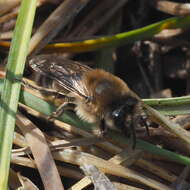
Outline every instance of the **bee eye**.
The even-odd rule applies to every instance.
[[[123,105],[121,106],[120,106],[114,110],[112,112],[112,118],[115,120],[117,120],[117,123],[120,119],[120,118],[124,117],[124,116],[126,112],[126,107],[127,106]]]
[[[119,108],[112,111],[112,118],[114,123],[116,127],[121,128],[125,128],[123,127],[125,122],[124,123],[125,116],[124,118],[125,114],[123,110],[123,107],[119,107]]]
[[[119,114],[121,110],[119,109],[115,110],[112,112],[112,117],[114,118],[118,118],[119,116]]]

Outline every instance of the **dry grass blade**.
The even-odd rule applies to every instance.
[[[167,171],[163,169],[158,167],[159,166],[154,165],[149,162],[142,159],[141,158],[140,154],[142,154],[142,151],[138,150],[134,151],[127,150],[129,151],[124,151],[119,154],[116,155],[112,157],[109,161],[119,165],[125,161],[127,163],[127,167],[128,166],[132,164],[136,161],[138,164],[136,165],[140,165],[141,168],[143,165],[147,167],[146,169],[150,170],[153,174],[154,173],[162,178],[172,182],[176,179],[176,177]],[[83,188],[87,186],[91,183],[89,179],[86,177],[82,179],[72,187],[72,189]],[[140,158],[141,159],[137,160],[137,155],[139,159]],[[151,169],[149,168],[153,166],[153,168]]]
[[[119,163],[125,162],[127,165],[128,166],[134,163],[136,165],[139,167],[144,169],[147,170],[163,179],[167,180],[169,182],[173,182],[175,181],[177,177],[175,175],[168,171],[154,164],[149,161],[143,159],[141,155],[142,151],[137,150],[134,152],[133,150],[131,153],[128,151],[124,151],[114,156],[109,160],[112,161],[116,164],[121,164]],[[90,144],[97,142],[97,138],[93,137],[95,138],[89,137],[91,138],[87,138],[77,139],[68,143],[68,141],[64,141],[64,145],[63,142],[63,140],[55,141],[51,142],[52,145],[51,145],[53,149],[57,148],[58,147],[62,148],[70,146],[74,146],[89,145],[89,141],[90,139]],[[21,147],[26,147],[25,140],[19,136],[22,136],[16,133],[14,137],[18,137],[18,140],[15,139],[15,142],[19,142],[19,144],[15,143],[18,145],[21,145]],[[25,153],[26,151],[22,149],[17,149],[13,151],[12,150],[12,155],[17,156],[21,155],[25,155]],[[62,173],[61,171],[61,175],[65,176],[64,172],[65,168],[64,168]],[[73,175],[71,175],[73,179],[77,177],[73,177]],[[118,151],[116,152],[118,152],[122,151],[118,149]],[[66,174],[71,173],[67,171]],[[137,158],[141,158],[139,159],[137,161]],[[23,153],[21,152],[20,151],[24,151]],[[113,152],[110,153],[115,153],[115,151]],[[107,151],[106,148],[105,151]]]
[[[125,166],[129,166],[133,164],[138,161],[138,159],[142,157],[143,151],[139,150],[138,149],[134,150],[128,148],[128,149],[123,151],[109,159],[109,161],[113,162],[114,164],[118,164],[118,165],[124,162],[126,162]]]
[[[20,181],[22,185],[23,190],[24,189],[31,190],[39,190],[35,184],[34,186],[34,183],[29,179],[23,176],[18,173],[18,176]]]
[[[28,146],[26,140],[25,142],[25,138],[20,134],[16,132],[14,132],[14,134],[13,143],[21,147],[27,147]]]
[[[79,180],[80,179],[85,176],[80,172],[75,169],[65,167],[61,167],[59,166],[57,167],[59,172],[61,176],[64,176],[68,178],[68,177],[70,178]],[[21,156],[15,156],[14,152],[12,155],[13,155],[11,161],[11,163],[15,163],[14,164],[30,168],[34,168],[35,170],[36,166],[33,160],[25,157]],[[27,154],[23,152],[22,156],[23,155],[25,155]]]
[[[133,164],[140,167],[140,168],[144,168],[145,170],[149,171],[154,174],[158,176],[163,179],[167,180],[167,181],[171,182],[175,181],[177,177],[170,172],[162,168],[157,165],[154,164],[149,161],[143,159],[143,151],[136,149],[138,150],[127,150],[123,151],[120,153],[114,156],[110,159],[108,160],[116,164],[121,164],[122,162],[122,165],[129,166]]]
[[[24,134],[33,154],[35,161],[36,164],[39,170],[45,189],[50,190],[64,189],[54,161],[44,136],[42,132],[29,120],[21,114],[19,112],[17,115],[17,120],[16,122],[17,124]]]
[[[79,11],[87,4],[89,0],[65,0],[48,18],[39,28],[31,39],[30,47],[29,50],[29,54],[35,50],[35,52],[38,51],[48,43],[63,27],[67,25],[70,20],[75,16],[76,16]]]
[[[0,4],[0,15],[1,15],[9,11],[18,5],[19,5],[20,1],[21,0],[5,0],[7,1],[2,1]]]
[[[0,18],[0,22],[1,24],[11,19],[16,17],[18,13],[18,9],[19,11],[18,7],[16,10],[15,8],[13,12],[12,10],[12,12],[5,15],[1,17]]]
[[[180,175],[172,185],[173,188],[178,189],[183,189],[183,186],[188,183],[185,181],[187,178],[189,174],[190,168],[190,166],[186,166]],[[190,185],[187,186],[190,187]],[[185,190],[185,187],[184,188]]]
[[[127,0],[121,0],[118,2],[117,3],[113,0],[106,0],[102,1],[99,1],[98,3],[91,12],[89,12],[88,16],[85,17],[78,25],[68,36],[68,38],[83,36],[88,36],[94,34],[100,30],[103,25],[120,9],[129,1]],[[91,25],[91,27],[88,26]]]
[[[18,15],[19,9],[20,7],[15,5],[19,4],[20,0],[15,0],[15,2],[13,2],[11,6],[15,7],[12,11],[2,16],[0,16],[0,24],[5,23],[9,21],[14,18],[16,19],[17,15]],[[38,0],[37,5],[38,7],[43,3]],[[1,39],[3,39],[2,36]],[[1,12],[1,7],[0,10]],[[10,30],[9,32],[11,33]],[[6,8],[8,8],[7,6]]]
[[[190,4],[188,3],[178,3],[169,1],[161,0],[153,0],[155,1],[150,1],[151,4],[157,9],[161,11],[172,15],[179,16],[186,16],[190,14]]]
[[[91,182],[90,178],[86,177],[83,178],[69,188],[68,190],[80,190],[90,185],[91,183]]]
[[[36,166],[34,162],[30,159],[25,157],[15,156],[13,155],[11,159],[11,163],[14,163],[19,165],[24,166],[31,168],[35,168]]]
[[[190,145],[190,134],[184,129],[177,124],[174,123],[170,121],[165,117],[157,111],[149,106],[145,104],[142,105],[146,108],[146,109],[148,113],[155,121],[168,130],[172,133],[174,134],[181,139],[181,140],[189,145]]]
[[[81,166],[82,165],[85,163],[94,165],[100,169],[102,171],[109,174],[118,176],[126,178],[146,185],[154,189],[163,190],[171,190],[171,188],[152,179],[130,169],[124,167],[120,165],[115,164],[111,162],[86,153],[68,149],[63,151],[55,152],[53,155],[55,159],[69,163],[70,163]],[[85,182],[86,186],[90,184],[88,178],[84,180],[84,178],[83,179]],[[86,184],[86,180],[88,181]],[[73,188],[72,186],[71,190]]]
[[[162,168],[155,164],[150,162],[150,161],[145,160],[141,158],[135,163],[135,164],[141,168],[145,169],[145,170],[149,171],[154,174],[158,176],[163,179],[167,180],[168,182],[172,182],[176,180],[177,178],[173,173],[163,168]]]
[[[70,142],[63,140],[59,140],[51,142],[51,150],[58,149],[67,148],[71,147],[69,148],[80,146],[87,146],[102,142],[105,141],[101,138],[96,137],[93,137],[89,138],[83,138],[71,140]]]
[[[91,180],[93,182],[94,186],[95,189],[106,190],[116,190],[115,186],[114,186],[106,176],[93,165],[83,164],[81,167],[81,168],[84,172],[86,176],[88,176]]]
[[[157,40],[159,41],[160,39],[160,41],[163,40],[168,40],[173,38],[183,33],[185,30],[179,29],[166,29],[164,30],[159,33],[155,35],[154,35],[153,39]]]
[[[145,189],[133,187],[128,185],[117,182],[113,182],[113,183],[116,187],[118,190],[143,190]]]
[[[19,182],[18,176],[16,172],[10,168],[9,173],[9,180],[8,184],[9,182],[9,187],[12,189],[16,189],[20,187],[21,185],[20,180]]]

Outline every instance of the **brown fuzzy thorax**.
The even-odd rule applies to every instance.
[[[121,99],[123,95],[124,96],[130,91],[126,83],[119,78],[107,72],[100,69],[94,69],[94,70],[87,72],[84,76],[84,82],[89,92],[89,96],[93,97],[92,98],[92,102],[88,104],[90,108],[89,111],[90,113],[92,108],[93,109],[93,113],[99,116],[99,117],[106,112],[109,104],[114,100]]]

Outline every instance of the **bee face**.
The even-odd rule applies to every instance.
[[[119,101],[113,103],[112,106],[113,111],[112,112],[112,116],[116,124],[117,122],[118,124],[119,120],[123,117],[126,117],[127,114],[132,114],[134,111],[134,109],[138,103],[138,100],[135,98],[130,96],[126,96],[124,99],[118,100]]]
[[[115,126],[116,127],[122,131],[124,131],[127,136],[129,136],[130,132],[131,125],[133,125],[133,120],[135,119],[134,115],[139,115],[140,107],[140,102],[134,97],[130,95],[127,95],[123,97],[124,98],[114,100],[110,105],[110,110],[107,115],[107,121],[109,121],[108,124],[111,127]]]

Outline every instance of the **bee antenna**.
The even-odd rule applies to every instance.
[[[150,133],[148,124],[145,122],[145,125],[147,136],[150,136]]]
[[[136,105],[133,111],[132,118],[131,117],[132,121],[129,127],[130,127],[131,134],[133,142],[132,147],[132,149],[135,149],[136,147],[136,127],[139,123],[140,118],[141,118],[138,113],[138,105]]]
[[[146,132],[148,137],[149,136],[150,136],[149,126],[147,122],[146,121],[147,118],[142,116],[141,118],[141,122],[144,127],[145,125]]]

